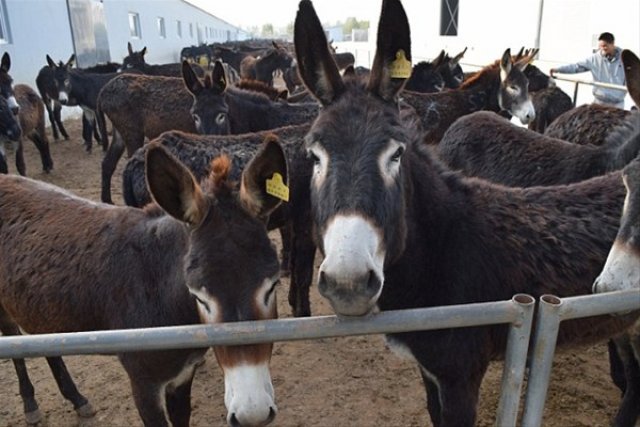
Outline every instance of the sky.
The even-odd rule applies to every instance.
[[[294,21],[299,0],[229,0],[222,2],[211,0],[185,0],[234,25],[246,28],[254,26],[261,28],[263,24],[272,23],[276,28],[284,27],[289,23]],[[371,13],[371,8],[379,9],[378,2],[367,0],[314,0],[313,5],[322,22],[333,24],[338,21],[343,21],[349,17],[355,17],[359,20],[368,20]]]

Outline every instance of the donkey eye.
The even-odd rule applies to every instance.
[[[194,295],[195,298],[197,302],[205,308],[208,313],[211,313],[211,310],[209,304],[197,296]]]
[[[306,153],[308,154],[308,158],[312,160],[313,161],[315,165],[317,165],[321,162],[320,161],[319,157],[310,150]]]
[[[194,114],[193,113],[192,117],[196,125],[199,125],[200,121],[200,117],[198,115]]]
[[[273,295],[276,288],[276,286],[280,284],[280,280],[278,280],[274,282],[269,290],[265,293],[264,302],[265,305],[269,305],[269,301],[270,301],[272,295]]]
[[[224,113],[218,113],[218,115],[216,117],[216,123],[218,124],[222,124],[226,119],[226,114]]]
[[[391,161],[398,162],[403,154],[405,150],[405,148],[403,147],[399,147],[395,152],[391,158]]]

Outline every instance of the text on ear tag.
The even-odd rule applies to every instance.
[[[401,49],[396,52],[396,59],[389,65],[391,78],[410,78],[412,70],[411,63],[406,57],[404,50]]]
[[[284,201],[287,202],[289,201],[289,189],[285,183],[284,183],[282,175],[276,172],[275,172],[271,178],[266,180],[266,191],[267,193]]]

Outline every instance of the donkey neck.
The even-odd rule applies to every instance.
[[[608,171],[620,169],[637,157],[640,150],[640,113],[634,113],[627,118],[624,124],[617,128],[610,136],[607,140],[606,146],[611,155],[602,157],[609,158]]]
[[[118,73],[88,73],[80,71],[73,71],[69,73],[71,85],[71,93],[68,95],[75,100],[77,104],[95,111],[96,109],[98,95],[103,86],[107,84],[112,79],[118,75]]]
[[[463,95],[469,108],[469,113],[481,110],[490,110],[496,112],[500,111],[500,107],[498,101],[498,95],[500,84],[500,71],[498,67],[492,66],[481,71],[459,88],[459,92]]]

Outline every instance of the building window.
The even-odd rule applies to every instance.
[[[158,17],[157,20],[157,24],[159,36],[162,38],[166,38],[165,20],[164,19],[163,17]]]
[[[134,12],[129,12],[128,17],[129,15],[129,20],[130,36],[133,38],[141,38],[141,30],[139,14]]]
[[[182,38],[182,30],[181,21],[177,20],[179,21],[176,21],[176,26],[177,36],[180,38]]]
[[[441,0],[440,36],[458,36],[458,18],[459,0]]]
[[[8,18],[6,14],[6,6],[4,0],[0,0],[0,44],[5,44],[11,42],[9,33]]]
[[[190,38],[193,38],[193,23],[189,23],[189,32]]]

